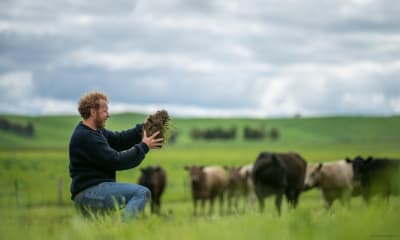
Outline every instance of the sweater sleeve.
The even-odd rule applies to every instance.
[[[105,136],[99,132],[95,132],[87,142],[87,150],[88,158],[93,164],[98,166],[102,168],[106,168],[110,170],[122,170],[129,169],[135,167],[141,163],[149,149],[145,143],[141,142],[135,144],[131,147],[123,151],[119,151],[111,147]],[[122,140],[125,136],[121,136]]]
[[[126,150],[130,148],[136,144],[140,143],[142,139],[142,134],[143,124],[137,124],[135,127],[124,131],[110,131],[106,129],[103,129],[102,132],[105,137],[112,148],[118,151]]]

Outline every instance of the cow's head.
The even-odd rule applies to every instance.
[[[321,178],[321,170],[323,166],[322,162],[318,164],[311,164],[307,166],[306,175],[304,186],[304,190],[308,190],[319,186]]]
[[[235,186],[239,185],[244,181],[242,176],[240,173],[240,167],[234,166],[225,166],[224,168],[228,173],[228,181],[230,186]]]
[[[191,179],[192,185],[197,185],[204,181],[204,176],[205,174],[203,170],[204,168],[204,166],[185,166],[184,168],[189,174]]]
[[[359,181],[362,177],[365,172],[368,165],[373,158],[371,156],[366,159],[362,158],[361,156],[357,156],[352,160],[353,174],[353,178],[355,181]]]
[[[161,171],[161,167],[159,166],[150,166],[148,167],[139,169],[141,170],[141,177],[142,181],[148,185],[149,186],[154,185],[157,180],[156,174],[157,175]]]

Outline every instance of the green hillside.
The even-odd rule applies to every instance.
[[[395,145],[400,142],[400,117],[326,117],[324,118],[256,119],[205,119],[173,118],[172,127],[178,134],[177,142],[169,147],[192,147],[196,145],[212,144],[218,146],[241,144],[271,146],[275,148],[289,148],[297,146],[310,147],[322,145],[326,148],[329,144],[350,145],[374,145],[378,144]],[[44,116],[34,117],[12,116],[0,116],[2,118],[14,122],[25,124],[31,121],[35,129],[35,136],[31,138],[16,135],[8,131],[0,130],[0,149],[65,149],[68,145],[69,138],[74,128],[80,119],[78,116]],[[237,137],[233,140],[224,141],[220,140],[192,140],[189,134],[193,128],[204,129],[217,127],[228,129],[232,127],[237,127]],[[245,141],[243,137],[243,130],[245,126],[256,128],[264,126],[267,131],[272,128],[278,128],[281,137],[275,142],[267,138],[262,141]],[[139,122],[144,122],[145,116],[136,114],[120,114],[111,116],[107,123],[107,128],[113,130],[121,130],[130,127]]]
[[[385,201],[376,200],[371,207],[366,206],[359,197],[352,200],[351,209],[336,203],[331,211],[324,210],[320,192],[316,189],[302,194],[298,209],[290,211],[284,203],[282,217],[278,218],[275,213],[273,198],[267,198],[266,214],[258,214],[256,210],[241,214],[196,218],[192,216],[191,196],[187,172],[183,170],[185,165],[241,165],[254,162],[260,151],[297,151],[309,162],[326,162],[358,155],[368,155],[400,158],[400,117],[334,117],[312,118],[260,119],[224,119],[172,118],[172,129],[178,133],[177,142],[165,145],[162,149],[150,151],[143,163],[137,168],[118,172],[116,181],[134,183],[138,180],[140,167],[158,164],[166,169],[168,180],[167,188],[163,197],[162,217],[152,216],[136,222],[132,225],[122,223],[113,217],[97,222],[90,222],[78,217],[71,200],[69,191],[70,179],[68,169],[68,142],[73,129],[80,120],[79,116],[39,116],[35,117],[2,115],[0,119],[26,126],[30,121],[34,127],[34,137],[25,137],[0,129],[0,218],[5,221],[0,226],[0,239],[75,239],[131,239],[137,237],[145,240],[150,239],[228,239],[237,240],[245,238],[264,239],[269,236],[273,239],[370,239],[376,236],[400,236],[398,227],[399,197],[392,198],[389,206]],[[235,126],[238,134],[234,140],[195,140],[191,138],[191,132],[194,128],[201,129],[230,129]],[[120,114],[111,116],[107,123],[107,128],[113,130],[122,130],[144,121],[146,116],[135,114]],[[269,138],[261,140],[245,140],[243,134],[245,126],[257,129],[263,127],[267,132],[273,128],[279,129],[279,138],[274,141]]]

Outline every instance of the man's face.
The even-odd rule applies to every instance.
[[[97,129],[100,129],[105,127],[106,123],[106,121],[109,117],[108,109],[108,105],[107,101],[103,100],[100,100],[100,106],[98,110],[95,110],[96,113],[95,118],[95,125]]]

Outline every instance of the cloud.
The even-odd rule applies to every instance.
[[[23,98],[30,97],[32,93],[34,88],[32,78],[32,73],[28,72],[8,72],[0,75],[0,94],[1,102],[8,102],[10,103],[19,99]]]
[[[400,32],[398,28],[400,4],[393,0],[376,1],[370,0],[303,1],[251,0],[247,1],[145,0],[119,0],[112,2],[102,0],[95,3],[78,1],[43,1],[38,3],[22,0],[0,1],[0,92],[1,96],[0,113],[7,112],[25,114],[65,113],[70,112],[76,114],[76,102],[85,92],[95,90],[106,92],[111,98],[111,111],[150,111],[160,107],[169,108],[179,116],[291,116],[299,113],[305,115],[352,114],[399,114],[399,99],[400,85],[396,80],[400,72]]]

